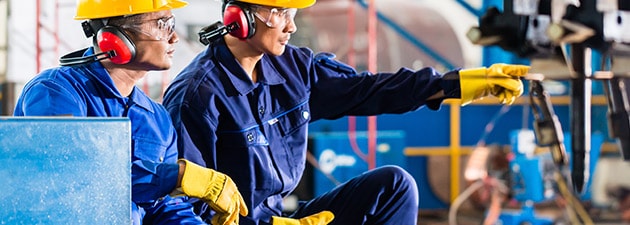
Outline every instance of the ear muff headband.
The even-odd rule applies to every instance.
[[[228,26],[234,23],[236,26],[236,28],[230,31],[229,34],[240,39],[246,39],[250,38],[254,35],[255,31],[256,24],[255,17],[251,11],[250,7],[246,4],[241,3],[233,1],[230,1],[225,4],[223,15],[223,23]]]
[[[88,50],[88,48],[84,48],[67,54],[63,56],[59,59],[60,65],[61,66],[71,66],[90,63],[97,61],[98,61],[109,58],[109,55],[114,53],[112,52],[103,52],[86,56],[83,56],[84,52]]]
[[[135,45],[127,35],[118,28],[111,26],[105,26],[101,20],[91,20],[82,22],[83,30],[87,38],[95,36],[95,44],[100,48],[102,52],[95,54],[84,56],[83,55],[87,48],[72,52],[63,56],[59,60],[61,66],[73,66],[82,64],[86,64],[106,59],[110,59],[114,64],[124,64],[128,63],[135,58],[136,52]]]
[[[116,64],[124,64],[128,63],[133,60],[136,54],[136,49],[135,45],[127,35],[117,27],[110,26],[106,26],[98,30],[96,38],[98,46],[103,52],[108,52],[112,51],[115,53],[111,56],[110,61]]]

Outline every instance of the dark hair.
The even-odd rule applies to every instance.
[[[124,25],[131,24],[136,24],[141,23],[144,18],[147,14],[134,14],[136,15],[122,16],[108,18],[107,24],[105,25],[120,27]]]

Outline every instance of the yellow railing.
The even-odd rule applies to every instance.
[[[461,164],[460,160],[462,155],[469,155],[473,150],[474,146],[461,146],[461,134],[460,130],[461,128],[460,101],[456,99],[450,99],[443,102],[449,105],[450,109],[450,145],[446,147],[407,147],[404,151],[404,156],[450,156],[450,202],[453,202],[460,193],[460,178]],[[553,96],[549,99],[553,105],[570,105],[570,96]],[[475,101],[471,105],[498,105],[497,99],[492,97]],[[602,143],[601,152],[615,153],[618,152],[618,148],[615,144],[609,143]],[[592,105],[607,105],[605,96],[592,96],[591,101]],[[519,98],[515,101],[514,105],[522,105],[529,104],[529,98],[524,96]]]

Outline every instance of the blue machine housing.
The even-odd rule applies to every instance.
[[[523,204],[520,210],[504,210],[499,217],[500,224],[511,225],[526,224],[541,225],[553,224],[553,219],[542,217],[536,214],[534,208],[534,203],[539,203],[553,199],[557,197],[554,187],[555,183],[553,176],[554,164],[550,153],[532,154],[533,149],[526,149],[535,147],[534,134],[532,130],[518,130],[510,132],[512,148],[515,157],[510,161],[511,185],[511,189],[516,200]],[[593,175],[600,153],[600,147],[604,140],[604,136],[599,133],[594,133],[591,139],[590,164],[585,174]],[[584,192],[579,195],[581,200],[590,200],[591,196],[591,184],[592,179],[587,179]],[[564,142],[569,159],[571,159],[571,135],[565,132],[564,138]],[[569,169],[573,165],[570,162]]]
[[[512,149],[515,156],[510,163],[510,171],[512,175],[512,189],[514,193],[514,198],[520,202],[531,201],[538,203],[555,198],[553,187],[554,183],[552,173],[555,166],[550,153],[531,155],[525,154],[528,150],[524,150],[523,147],[528,145],[521,142],[533,141],[533,139],[527,138],[521,139],[529,135],[522,135],[529,133],[533,136],[533,131],[529,130],[518,130],[511,132],[512,144]],[[604,134],[596,133],[591,136],[591,147],[588,171],[585,172],[587,178],[594,174],[596,166],[601,151],[601,146],[604,140]],[[584,192],[579,194],[582,200],[591,200],[591,187],[592,179],[587,179]],[[568,158],[571,159],[571,135],[565,132],[564,137],[564,145],[567,150]],[[571,160],[568,167],[571,168]]]
[[[332,189],[336,186],[336,182],[344,182],[368,170],[368,163],[355,152],[354,152],[347,132],[316,132],[309,135],[313,153],[319,163],[320,171],[315,172],[313,177],[315,185],[313,191],[316,197]],[[405,144],[405,133],[402,131],[379,131],[377,134],[376,166],[389,165],[397,165],[404,168],[406,167],[403,151]],[[367,131],[356,132],[356,142],[358,149],[363,154],[367,154]],[[330,173],[331,177],[325,175]]]

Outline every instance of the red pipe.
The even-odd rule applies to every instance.
[[[369,0],[368,13],[368,70],[376,74],[377,68],[377,22],[375,0]],[[368,119],[368,169],[374,169],[376,166],[376,151],[377,139],[376,141],[377,133],[377,123],[376,116],[369,116]]]
[[[40,25],[41,27],[40,21],[40,17],[41,11],[40,13],[41,4],[41,0],[36,0],[36,35],[35,39],[36,61],[36,74],[40,72],[41,68],[41,59],[40,36]]]
[[[150,96],[149,84],[148,77],[145,75],[143,82],[143,88],[142,88],[144,93],[148,96]]]
[[[59,58],[60,54],[59,55],[60,50],[59,49],[60,42],[59,33],[59,0],[55,0],[55,10],[54,15],[55,17],[54,22],[55,20],[54,28],[55,46],[54,45],[55,54],[55,58]]]
[[[348,13],[347,11],[348,17],[348,22],[347,26],[348,34],[347,32],[348,40],[350,40],[349,46],[350,46],[348,53],[347,61],[350,66],[355,67],[356,65],[355,50],[354,46],[355,36],[355,15],[354,4],[349,4]]]
[[[160,96],[159,95],[160,102],[162,102],[165,90],[166,90],[169,84],[169,74],[168,70],[164,70],[162,73],[162,83],[161,87]]]
[[[350,3],[347,12],[348,21],[347,26],[347,39],[350,40],[348,53],[347,57],[348,65],[355,67],[356,65],[356,56],[354,47],[355,33],[355,15],[354,4]],[[369,156],[361,151],[357,143],[356,132],[356,116],[348,116],[348,136],[350,143],[351,148],[358,157],[364,161],[369,164]]]

